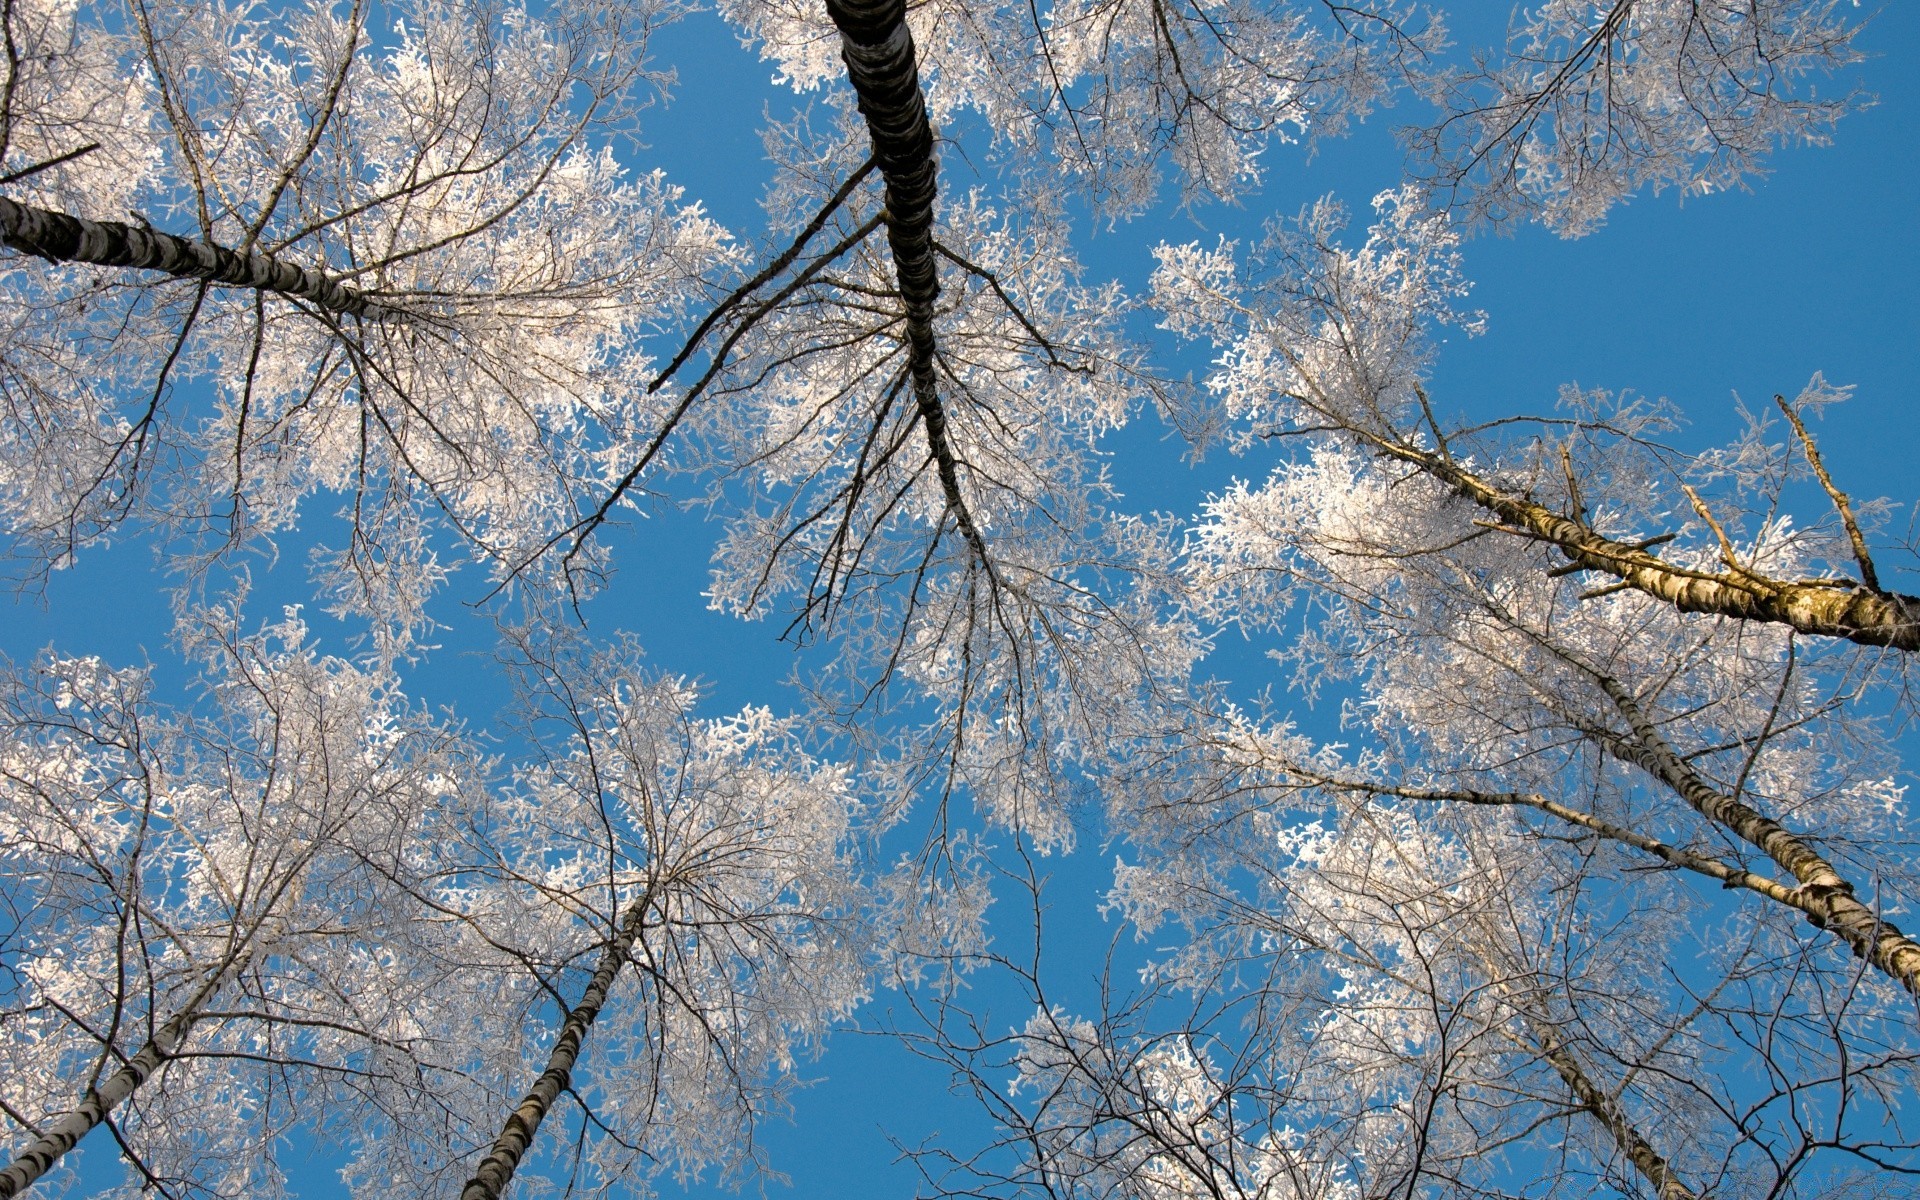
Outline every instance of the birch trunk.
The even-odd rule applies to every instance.
[[[1602,734],[1601,744],[1617,757],[1640,767],[1662,781],[1696,811],[1762,851],[1799,881],[1797,892],[1810,922],[1837,935],[1854,951],[1911,992],[1920,996],[1920,945],[1857,898],[1854,887],[1804,838],[1735,798],[1718,791],[1694,772],[1663,738],[1632,695],[1616,681],[1601,675],[1595,677],[1632,728],[1632,740]]]
[[[1543,1012],[1545,997],[1536,985],[1516,982],[1529,973],[1517,970],[1498,948],[1505,939],[1499,931],[1482,925],[1487,942],[1477,951],[1495,992],[1512,1012],[1524,1034],[1508,1030],[1506,1035],[1553,1067],[1571,1093],[1578,1108],[1602,1124],[1614,1144],[1653,1189],[1659,1200],[1698,1200],[1696,1194],[1681,1181],[1671,1165],[1642,1133],[1616,1095],[1597,1085],[1576,1054],[1561,1037],[1554,1021]]]
[[[1553,1034],[1528,1014],[1523,1014],[1523,1019],[1543,1059],[1555,1069],[1572,1093],[1578,1105],[1607,1129],[1616,1146],[1654,1189],[1660,1200],[1697,1200],[1696,1194],[1682,1183],[1670,1165],[1640,1132],[1615,1097],[1595,1084],[1578,1060]]]
[[[25,205],[0,197],[0,242],[12,249],[51,261],[156,270],[174,277],[271,292],[302,300],[334,314],[372,319],[401,318],[408,315],[321,271],[297,266],[256,252],[241,253],[203,241],[192,240],[125,223],[96,221]]]
[[[827,0],[827,11],[842,35],[842,54],[886,187],[888,238],[901,298],[905,304],[909,368],[917,409],[946,502],[962,534],[984,568],[991,570],[984,541],[965,501],[936,380],[933,312],[939,290],[932,225],[937,186],[937,165],[904,0]]]
[[[607,946],[580,1002],[567,1013],[541,1076],[506,1121],[490,1151],[461,1192],[461,1200],[499,1200],[556,1100],[568,1087],[585,1038],[631,952],[653,894],[651,886],[629,905],[611,942]]]
[[[32,1185],[163,1065],[177,1053],[205,1005],[248,961],[248,955],[238,953],[204,983],[174,1015],[156,1029],[149,1040],[99,1087],[89,1089],[79,1106],[49,1125],[35,1140],[20,1150],[0,1176],[0,1200],[8,1200]]]
[[[1632,588],[1684,611],[1787,625],[1797,631],[1910,652],[1920,651],[1920,598],[1858,584],[1775,579],[1750,571],[1703,572],[1669,563],[1641,546],[1602,536],[1588,526],[1530,500],[1510,494],[1441,455],[1364,432],[1360,435],[1383,453],[1417,468],[1519,531],[1557,548],[1573,566],[1611,576]]]

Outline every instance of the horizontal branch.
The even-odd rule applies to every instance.
[[[1797,888],[1707,855],[1675,846],[1531,792],[1486,792],[1468,789],[1432,789],[1309,776],[1317,784],[1341,790],[1434,803],[1455,803],[1493,807],[1529,807],[1602,837],[1635,848],[1673,866],[1712,878],[1726,887],[1748,890],[1814,917],[1825,912]]]
[[[1855,897],[1853,886],[1804,838],[1738,800],[1718,792],[1692,771],[1659,735],[1632,697],[1610,679],[1597,677],[1634,728],[1633,741],[1587,729],[1609,754],[1653,774],[1699,813],[1767,854],[1773,861],[1794,876],[1795,887],[1704,854],[1677,847],[1533,793],[1426,788],[1344,778],[1281,763],[1278,768],[1309,786],[1424,802],[1532,808],[1607,839],[1631,846],[1668,864],[1715,879],[1726,887],[1750,891],[1803,913],[1810,923],[1835,933],[1857,955],[1868,960],[1908,990],[1920,995],[1920,945]]]
[[[314,268],[304,268],[258,252],[241,253],[208,242],[189,239],[122,222],[96,221],[22,204],[0,196],[0,245],[56,263],[78,263],[159,271],[173,277],[274,293],[308,302],[330,313],[370,319],[409,319],[412,315]]]

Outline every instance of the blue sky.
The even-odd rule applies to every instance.
[[[1550,410],[1563,383],[1669,397],[1692,423],[1676,437],[1681,446],[1709,447],[1737,428],[1735,395],[1756,406],[1797,393],[1815,372],[1858,391],[1814,429],[1830,466],[1856,497],[1886,496],[1900,504],[1887,539],[1902,534],[1920,496],[1915,381],[1920,379],[1920,71],[1920,6],[1892,4],[1880,12],[1859,43],[1871,56],[1851,82],[1879,96],[1873,107],[1842,120],[1833,146],[1787,148],[1751,191],[1689,199],[1643,195],[1614,211],[1603,230],[1570,242],[1533,227],[1468,243],[1465,270],[1476,282],[1471,302],[1489,315],[1481,337],[1452,336],[1437,366],[1432,395],[1441,409],[1490,414]],[[820,1082],[797,1097],[793,1125],[769,1128],[766,1142],[774,1163],[793,1178],[793,1198],[911,1195],[917,1180],[880,1133],[911,1145],[939,1132],[958,1144],[982,1136],[971,1105],[941,1096],[944,1075],[881,1039],[841,1036],[811,1072]],[[1238,209],[1213,206],[1192,214],[1154,214],[1081,243],[1089,265],[1140,289],[1153,264],[1146,250],[1159,240],[1256,236],[1261,224],[1331,192],[1364,218],[1369,197],[1397,182],[1398,155],[1390,131],[1417,111],[1386,110],[1348,140],[1324,144],[1310,161],[1297,146],[1270,149],[1268,187]],[[749,148],[756,125],[742,118],[746,103],[708,127],[703,116],[757,81],[744,53],[722,69],[684,70],[674,109],[652,123],[659,158],[673,177],[693,182],[721,170],[711,147]],[[1107,885],[1112,856],[1090,841],[1069,859],[1044,862],[1053,873],[1049,964],[1064,994],[1085,993],[1116,930],[1092,910]],[[1194,471],[1173,471],[1178,450],[1150,418],[1121,438],[1114,470],[1142,505],[1188,512],[1227,476],[1263,476],[1267,462],[1215,454]],[[1259,655],[1226,645],[1216,669],[1250,691],[1267,684]],[[1915,591],[1915,558],[1886,546],[1889,585]],[[689,115],[706,131],[703,147],[683,150],[671,135]],[[744,228],[738,191],[711,205],[722,219]],[[1008,996],[996,1015],[1010,1028],[1026,1013]],[[790,98],[769,90],[764,100],[777,114]],[[697,20],[669,37],[695,35]]]
[[[1469,243],[1465,263],[1489,326],[1480,338],[1451,338],[1431,389],[1442,411],[1504,413],[1550,409],[1562,383],[1671,397],[1692,419],[1681,445],[1710,446],[1734,428],[1735,394],[1754,405],[1797,392],[1816,371],[1858,392],[1815,428],[1830,467],[1856,497],[1888,496],[1901,506],[1883,542],[1882,570],[1889,586],[1916,592],[1913,555],[1893,552],[1918,500],[1915,389],[1920,373],[1920,41],[1920,5],[1888,3],[1862,37],[1858,82],[1879,101],[1840,123],[1835,146],[1787,148],[1751,191],[1687,200],[1641,195],[1587,239],[1567,243],[1535,228]],[[887,1138],[914,1145],[938,1134],[959,1145],[983,1136],[972,1104],[945,1096],[945,1074],[880,1038],[844,1032],[806,1073],[817,1082],[796,1096],[793,1121],[766,1129],[769,1159],[794,1182],[768,1192],[797,1199],[912,1195],[916,1181]],[[587,612],[596,630],[637,632],[658,667],[711,681],[712,713],[755,702],[782,707],[792,658],[773,622],[745,625],[704,608],[706,560],[715,531],[694,514],[660,510],[619,533],[617,581]],[[680,71],[671,105],[647,113],[635,169],[661,168],[727,226],[751,238],[766,173],[758,140],[763,114],[784,115],[797,101],[710,16],[698,15],[661,33],[655,51]],[[1399,176],[1391,126],[1419,113],[1388,109],[1347,141],[1323,145],[1311,160],[1296,146],[1269,150],[1267,188],[1240,207],[1150,216],[1082,241],[1089,268],[1139,289],[1152,265],[1146,250],[1158,240],[1255,235],[1263,222],[1332,192],[1357,211]],[[13,597],[0,626],[0,650],[21,660],[47,645],[124,662],[149,659],[168,671],[165,575],[145,544],[98,548],[37,592]],[[1041,863],[1052,874],[1049,966],[1066,996],[1083,995],[1117,930],[1095,911],[1113,859],[1091,836],[1074,855]],[[1115,474],[1142,505],[1189,513],[1228,477],[1263,475],[1267,463],[1216,455],[1192,471],[1151,418],[1116,441]],[[477,618],[444,603],[450,628],[411,690],[483,722],[498,703]],[[301,599],[303,549],[289,539],[278,567],[259,562],[260,599]],[[1217,668],[1249,693],[1265,685],[1259,655],[1224,647]],[[1004,1027],[1023,1020],[1022,1002],[983,985],[976,997]],[[454,597],[474,600],[485,589],[471,571],[455,577]],[[318,1162],[307,1195],[339,1194]],[[881,993],[868,1014],[879,1020],[896,999]],[[336,640],[345,632],[316,618],[315,634]]]

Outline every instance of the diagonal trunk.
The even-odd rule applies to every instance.
[[[1379,435],[1356,431],[1379,452],[1423,471],[1521,533],[1557,548],[1573,567],[1613,576],[1622,584],[1686,611],[1786,625],[1800,632],[1920,653],[1920,599],[1860,583],[1776,579],[1748,570],[1700,571],[1667,562],[1641,545],[1607,538],[1583,523],[1500,488],[1444,456]]]
[[[1742,802],[1715,789],[1688,766],[1659,733],[1635,698],[1617,681],[1597,673],[1593,676],[1631,726],[1631,739],[1597,730],[1602,747],[1619,759],[1634,764],[1658,778],[1699,813],[1759,849],[1799,881],[1798,892],[1809,921],[1843,939],[1857,956],[1866,959],[1910,992],[1920,995],[1920,945],[1856,897],[1854,888],[1808,840]]]
[[[1529,971],[1516,969],[1500,948],[1506,940],[1498,931],[1482,925],[1484,942],[1476,952],[1487,972],[1492,989],[1516,1019],[1519,1031],[1507,1030],[1504,1035],[1551,1065],[1572,1094],[1576,1106],[1604,1127],[1613,1143],[1651,1187],[1659,1200],[1697,1200],[1696,1194],[1683,1183],[1671,1165],[1643,1134],[1617,1095],[1596,1083],[1547,1011],[1545,992]]]
[[[613,939],[609,942],[581,999],[566,1015],[544,1071],[507,1119],[494,1144],[460,1194],[460,1200],[499,1200],[557,1098],[567,1090],[586,1036],[602,1008],[641,931],[644,915],[654,893],[651,885],[626,909]]]
[[[1605,1127],[1617,1147],[1662,1200],[1696,1200],[1695,1194],[1682,1183],[1668,1162],[1641,1133],[1617,1098],[1595,1083],[1574,1054],[1549,1026],[1522,1010],[1521,1017],[1538,1052],[1567,1085],[1579,1107]]]
[[[89,1089],[79,1106],[43,1128],[41,1134],[16,1154],[12,1163],[0,1175],[0,1200],[8,1200],[32,1185],[164,1064],[176,1054],[210,999],[249,961],[247,954],[235,954],[169,1018],[155,1030],[147,1042],[100,1086]]]
[[[949,439],[947,417],[936,388],[933,312],[939,289],[932,227],[938,168],[918,74],[914,45],[905,18],[905,0],[827,0],[828,13],[841,33],[843,57],[885,182],[889,243],[901,297],[905,304],[909,369],[917,408],[947,506],[966,542],[985,570],[992,571],[983,538],[965,500],[959,477],[959,462]]]
[[[300,267],[261,253],[237,251],[120,222],[96,221],[22,204],[0,197],[0,242],[12,249],[57,263],[78,263],[153,270],[175,277],[275,293],[304,301],[332,314],[373,319],[405,319],[410,315],[318,269]]]

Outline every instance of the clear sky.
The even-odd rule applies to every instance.
[[[1850,82],[1879,96],[1875,106],[1842,120],[1833,146],[1790,148],[1773,158],[1773,174],[1747,191],[1680,201],[1674,194],[1636,197],[1585,240],[1565,241],[1535,227],[1468,243],[1465,270],[1476,282],[1471,302],[1488,313],[1487,331],[1477,338],[1452,337],[1437,366],[1432,395],[1441,409],[1493,415],[1550,410],[1563,383],[1670,397],[1694,423],[1677,438],[1682,446],[1711,446],[1736,428],[1736,395],[1754,406],[1797,393],[1817,371],[1858,391],[1814,429],[1831,467],[1856,496],[1887,496],[1902,505],[1888,533],[1902,535],[1920,497],[1920,396],[1920,70],[1920,5],[1893,3],[1881,10],[1859,44],[1871,55]],[[980,1138],[977,1111],[938,1094],[945,1076],[882,1039],[841,1036],[812,1073],[821,1082],[797,1098],[794,1124],[767,1130],[772,1160],[793,1179],[794,1200],[911,1195],[916,1179],[881,1133],[910,1146],[939,1133],[956,1146]],[[1351,138],[1322,145],[1310,160],[1298,146],[1269,149],[1267,188],[1238,209],[1212,206],[1191,214],[1156,213],[1081,242],[1090,269],[1142,288],[1158,240],[1256,236],[1262,224],[1331,192],[1355,211],[1358,235],[1370,196],[1398,182],[1393,126],[1419,115],[1411,105],[1381,113]],[[744,228],[743,191],[703,190],[695,182],[724,171],[713,148],[750,149],[757,124],[738,96],[757,80],[753,63],[739,54],[724,67],[683,70],[674,109],[652,123],[660,161],[727,221]],[[1114,859],[1090,838],[1068,861],[1052,860],[1049,963],[1063,994],[1086,988],[1116,931],[1092,912]],[[1270,463],[1216,454],[1195,470],[1174,470],[1178,449],[1150,417],[1117,439],[1115,473],[1141,506],[1188,512],[1227,476],[1261,477]],[[1259,655],[1228,645],[1216,657],[1218,669],[1249,693],[1270,683]],[[1916,590],[1914,556],[1889,549],[1888,564],[1902,568],[1908,592]],[[995,1015],[1009,1029],[1027,1015],[1010,997]],[[688,120],[702,133],[699,145],[682,147],[674,137]],[[764,101],[780,112],[788,96],[769,90]],[[695,37],[703,21],[668,35]]]
[[[1710,446],[1733,428],[1735,394],[1756,405],[1799,390],[1816,371],[1858,392],[1815,429],[1830,466],[1856,496],[1887,496],[1901,505],[1887,540],[1902,534],[1920,496],[1915,386],[1920,377],[1920,32],[1920,4],[1888,2],[1859,43],[1873,57],[1857,68],[1858,84],[1879,101],[1840,122],[1834,146],[1786,149],[1752,191],[1687,200],[1643,195],[1614,212],[1599,233],[1570,243],[1533,228],[1468,244],[1465,263],[1489,329],[1479,338],[1452,337],[1438,365],[1432,394],[1440,409],[1493,414],[1550,409],[1562,383],[1671,397],[1694,421],[1681,444]],[[843,1032],[805,1073],[818,1082],[797,1095],[792,1121],[764,1131],[770,1161],[793,1180],[768,1192],[801,1200],[911,1195],[917,1180],[889,1139],[912,1146],[936,1136],[961,1147],[984,1136],[971,1102],[945,1096],[945,1075],[885,1038]],[[773,622],[745,625],[704,608],[705,567],[717,526],[660,506],[648,519],[629,521],[614,546],[619,577],[587,610],[594,629],[636,631],[657,667],[710,681],[711,714],[754,702],[783,707],[794,658]],[[715,19],[703,13],[660,33],[656,54],[680,72],[670,105],[647,113],[634,169],[662,168],[719,220],[750,240],[761,226],[758,203],[767,174],[758,141],[764,114],[783,115],[797,102]],[[1154,213],[1114,230],[1082,231],[1088,269],[1142,287],[1155,241],[1254,236],[1263,222],[1332,192],[1364,217],[1368,198],[1399,179],[1393,125],[1419,114],[1406,108],[1380,113],[1351,139],[1323,145],[1311,159],[1298,146],[1269,149],[1267,188],[1240,207]],[[170,668],[163,573],[135,541],[92,551],[37,592],[13,598],[0,621],[0,650],[21,660],[45,646]],[[1075,855],[1041,863],[1052,875],[1048,965],[1065,997],[1086,993],[1118,928],[1096,912],[1114,857],[1092,829]],[[1140,506],[1189,514],[1227,478],[1263,476],[1269,463],[1217,454],[1193,470],[1150,416],[1114,441],[1116,476]],[[498,705],[480,620],[446,603],[444,646],[410,684],[415,694],[484,722]],[[262,598],[304,599],[301,545],[284,539],[280,563],[256,569]],[[1259,655],[1227,645],[1216,666],[1245,695],[1268,685]],[[976,999],[1003,1028],[1025,1019],[1018,1002],[982,984]],[[1887,551],[1888,586],[1915,592],[1914,557]],[[471,570],[455,577],[453,596],[471,601],[485,590]],[[302,1194],[341,1195],[319,1163]],[[898,999],[881,992],[865,1015],[878,1026]],[[316,617],[315,635],[338,640],[345,631]],[[1204,371],[1205,356],[1182,350],[1186,370]]]

